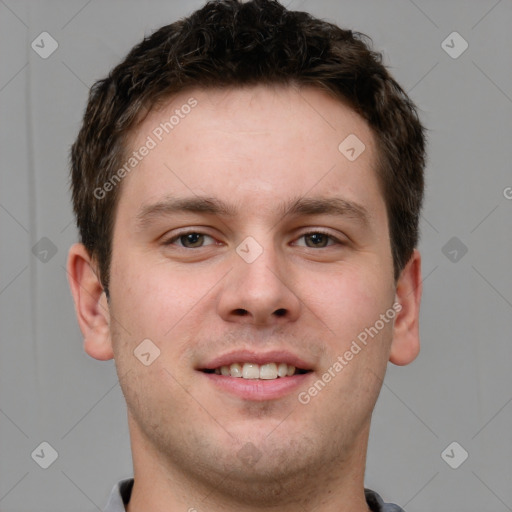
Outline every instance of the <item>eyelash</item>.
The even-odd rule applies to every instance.
[[[335,242],[334,244],[329,244],[324,247],[319,247],[320,249],[324,249],[333,245],[344,245],[344,242],[343,242],[328,232],[320,229],[315,230],[303,233],[296,239],[300,239],[309,235],[317,234],[321,234],[327,236],[331,240]],[[165,241],[162,245],[169,246],[174,245],[174,242],[187,235],[192,234],[204,235],[213,239],[211,235],[194,230],[190,230],[188,231],[182,232]],[[192,248],[177,246],[181,249],[187,250],[200,249],[206,247],[203,246]],[[311,249],[315,249],[315,247],[309,247],[305,246],[306,248]]]

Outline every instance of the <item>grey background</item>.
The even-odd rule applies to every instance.
[[[288,5],[370,35],[391,70],[417,104],[429,132],[426,203],[421,223],[424,287],[421,318],[422,352],[412,365],[400,368],[390,364],[373,420],[365,484],[408,511],[512,511],[512,342],[512,272],[512,199],[512,143],[512,4],[511,0],[453,1],[295,1]],[[204,5],[202,1],[26,1],[0,0],[0,232],[0,511],[94,511],[103,508],[113,483],[132,474],[125,406],[112,362],[98,362],[84,354],[64,268],[68,248],[76,239],[68,191],[68,150],[78,130],[90,85],[109,71],[143,35]],[[451,442],[457,441],[470,455],[458,469],[452,469],[440,455]],[[58,459],[47,469],[42,469],[30,456],[43,440],[58,452]],[[49,32],[60,46],[45,60],[30,47],[43,30]],[[456,30],[470,45],[456,60],[442,48],[443,41]],[[448,459],[457,462],[462,451],[456,447]],[[444,43],[460,50],[460,41]]]

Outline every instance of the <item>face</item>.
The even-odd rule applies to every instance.
[[[236,480],[239,493],[245,482],[268,484],[320,472],[334,474],[340,465],[364,458],[371,413],[379,392],[390,352],[398,308],[385,203],[375,172],[377,157],[374,136],[364,120],[342,103],[315,89],[271,88],[261,86],[242,89],[186,91],[143,120],[129,141],[130,153],[137,150],[140,160],[122,181],[113,235],[109,309],[110,337],[120,383],[127,401],[134,459],[153,455],[170,474],[176,469],[205,481],[229,474],[228,487]],[[235,377],[240,369],[246,377]]]

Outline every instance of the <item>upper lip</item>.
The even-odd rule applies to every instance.
[[[217,357],[200,367],[201,370],[211,369],[212,370],[224,366],[229,366],[234,363],[254,363],[260,365],[267,363],[285,363],[304,370],[312,370],[312,365],[291,352],[284,350],[275,350],[263,352],[256,352],[253,350],[246,349],[233,351]]]

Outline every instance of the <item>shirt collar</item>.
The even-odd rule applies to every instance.
[[[130,478],[121,481],[116,484],[113,488],[110,495],[109,499],[104,512],[125,512],[125,505],[129,502],[131,495],[134,479]]]
[[[104,512],[125,512],[125,506],[130,500],[134,479],[130,478],[121,481],[113,487],[110,497]],[[365,497],[368,505],[372,512],[405,512],[402,508],[397,505],[389,503],[384,503],[380,495],[374,491],[365,488]]]

